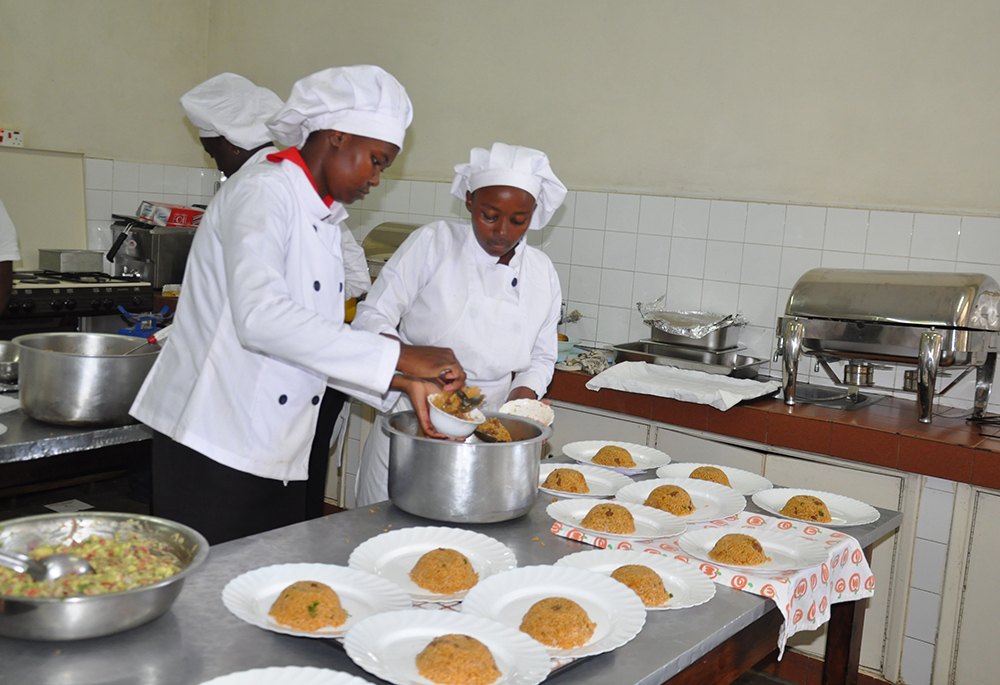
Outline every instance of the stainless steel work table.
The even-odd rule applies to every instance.
[[[129,684],[196,684],[227,673],[268,666],[316,666],[349,672],[373,682],[383,682],[354,665],[344,652],[323,640],[295,637],[266,631],[246,623],[229,613],[220,601],[223,587],[240,573],[267,565],[291,562],[316,562],[346,565],[351,551],[361,542],[384,531],[437,523],[409,515],[388,503],[357,509],[212,547],[207,563],[187,580],[173,608],[161,618],[133,630],[108,637],[76,642],[48,643],[0,638],[0,683]],[[780,616],[773,601],[718,585],[716,597],[702,606],[675,611],[649,612],[644,628],[634,640],[616,651],[591,658],[550,678],[547,682],[600,685],[661,683],[677,676],[697,683],[729,682],[729,674],[742,672],[775,649]],[[518,520],[496,524],[462,526],[498,538],[515,552],[519,566],[552,563],[563,556],[592,547],[548,533],[551,522],[544,509],[552,499],[541,493],[530,514]],[[844,530],[858,538],[864,549],[899,527],[902,517],[899,513],[882,510],[879,522]],[[832,605],[848,609],[847,626],[859,633],[861,611],[853,611],[860,602]],[[831,629],[830,642],[844,641],[840,631]]]

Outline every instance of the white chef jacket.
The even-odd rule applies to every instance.
[[[396,341],[364,331],[352,331],[344,322],[344,279],[339,224],[348,214],[337,202],[328,209],[301,168],[286,159],[278,163],[257,164],[240,169],[238,183],[225,183],[206,211],[191,248],[172,332],[129,412],[154,429],[224,465],[262,477],[284,480],[306,480],[308,459],[323,394],[328,384],[380,407],[397,364],[400,348]]]
[[[15,227],[1,200],[0,203],[0,261],[17,261],[21,259],[18,243],[18,239]]]
[[[528,245],[524,239],[518,244],[509,265],[503,265],[479,246],[469,222],[438,221],[421,228],[409,236],[383,267],[367,299],[359,304],[352,328],[396,335],[406,344],[451,347],[467,374],[466,385],[479,387],[485,396],[484,409],[497,410],[513,387],[527,386],[541,399],[551,380],[557,355],[557,328],[561,304],[561,287],[551,260],[541,251]],[[358,506],[387,499],[388,438],[380,428],[384,418],[380,416],[365,445],[357,484]],[[392,411],[412,408],[406,397],[400,397]]]

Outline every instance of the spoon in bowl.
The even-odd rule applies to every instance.
[[[49,580],[56,580],[67,575],[93,573],[94,570],[88,561],[72,554],[54,554],[39,560],[34,560],[27,556],[15,553],[0,551],[0,566],[9,568],[19,573],[26,573],[37,582]]]

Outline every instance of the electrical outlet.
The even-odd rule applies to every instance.
[[[0,145],[4,146],[23,147],[23,135],[20,131],[5,129],[0,129]]]

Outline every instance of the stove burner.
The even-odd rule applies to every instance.
[[[126,283],[139,282],[139,278],[128,278],[112,276],[102,272],[62,272],[47,270],[23,271],[14,272],[13,279],[15,283],[24,284],[37,284],[74,283],[87,284]]]

